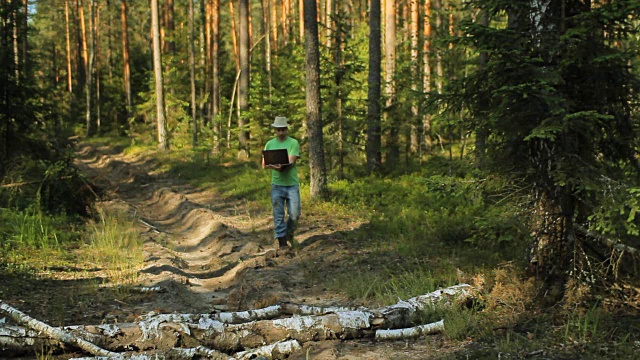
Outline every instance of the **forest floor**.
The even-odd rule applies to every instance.
[[[56,326],[69,325],[131,322],[148,313],[206,313],[255,309],[283,302],[311,305],[357,306],[344,293],[326,287],[327,280],[344,273],[359,272],[358,266],[384,266],[395,259],[375,259],[354,263],[354,258],[366,258],[362,244],[349,234],[364,224],[350,219],[322,217],[303,213],[296,237],[301,246],[295,253],[279,251],[274,241],[270,211],[258,208],[241,198],[226,198],[215,191],[198,190],[179,178],[171,177],[158,170],[160,164],[155,159],[128,156],[113,147],[82,144],[78,151],[77,165],[93,183],[103,190],[101,208],[126,210],[138,226],[139,234],[144,240],[144,264],[136,278],[137,285],[160,286],[163,291],[142,294],[121,291],[116,287],[96,286],[96,279],[108,277],[102,270],[88,264],[46,269],[46,274],[14,280],[14,284],[0,284],[6,289],[15,288],[7,294],[1,294],[5,301],[35,318]],[[395,359],[465,358],[465,342],[452,342],[439,335],[432,335],[415,340],[378,342],[366,339],[305,342],[301,351],[291,354],[290,359]],[[72,355],[49,357],[64,360]]]

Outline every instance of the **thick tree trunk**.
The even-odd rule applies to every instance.
[[[380,0],[371,0],[371,5],[369,24],[370,28],[369,43],[369,58],[368,91],[367,126],[366,153],[367,165],[368,173],[379,172],[381,165],[381,111],[380,106],[381,84],[381,11]]]
[[[131,76],[128,33],[127,6],[126,0],[121,0],[120,8],[121,24],[122,51],[123,59],[123,84],[125,93],[126,105],[127,119],[130,119],[132,115],[132,108],[133,104],[132,99]]]
[[[317,16],[316,2],[312,0],[305,0],[304,5],[305,20],[306,86],[306,114],[309,136],[310,193],[311,197],[324,198],[328,195],[327,188],[326,170],[322,126],[321,100],[320,93],[320,83],[319,46]]]
[[[398,117],[393,110],[395,99],[395,86],[396,50],[396,0],[385,0],[385,89],[386,101],[385,108],[383,115],[389,129],[389,134],[386,140],[387,150],[386,167],[391,170],[395,167],[399,159],[399,139],[400,123]]]
[[[159,16],[158,11],[158,0],[151,0],[152,18],[153,55],[155,82],[157,125],[157,131],[158,149],[161,151],[165,151],[169,149],[169,144],[167,134],[167,125],[165,112],[163,79],[162,58],[160,42]]]
[[[248,109],[249,111],[249,102],[250,76],[249,72],[250,66],[249,51],[250,47],[249,26],[249,0],[239,0],[239,53],[240,73],[238,93],[239,118],[238,119],[238,159],[243,160],[248,159],[250,155],[249,140],[250,139]]]

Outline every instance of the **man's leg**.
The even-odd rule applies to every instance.
[[[287,225],[285,222],[285,204],[286,194],[283,190],[281,186],[276,185],[272,185],[271,197],[273,216],[275,237],[278,239],[279,245],[281,247],[287,246],[286,241],[287,229]]]
[[[288,215],[286,226],[286,234],[289,241],[291,241],[292,245],[296,245],[296,241],[295,243],[293,237],[298,224],[298,220],[301,214],[301,204],[300,199],[299,186],[288,186],[287,189],[287,199],[286,203]]]

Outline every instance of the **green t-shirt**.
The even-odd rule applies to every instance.
[[[272,184],[286,186],[299,185],[299,182],[296,163],[287,170],[282,172],[276,170],[272,170]],[[297,140],[288,136],[283,142],[279,141],[277,137],[267,142],[264,149],[266,150],[287,149],[289,156],[300,156],[300,146]]]

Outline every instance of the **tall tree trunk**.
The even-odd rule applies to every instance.
[[[326,0],[325,7],[325,11],[326,15],[325,19],[326,37],[326,44],[327,48],[331,48],[332,44],[332,23],[333,11],[334,5],[332,0]]]
[[[220,93],[219,48],[220,41],[219,37],[220,21],[220,0],[213,0],[211,6],[212,15],[211,16],[211,64],[212,90],[211,94],[212,102],[212,124],[214,131],[214,152],[219,151],[220,141],[222,134],[222,120],[221,116]]]
[[[420,78],[418,75],[420,70],[419,65],[419,0],[410,0],[410,27],[409,36],[410,34],[411,73],[414,75],[411,79],[411,88],[415,94],[419,89]],[[419,106],[416,100],[412,101],[411,110],[412,119],[410,121],[410,145],[411,153],[416,154],[421,157],[419,153],[420,149],[420,138],[419,136],[421,132],[419,128]]]
[[[190,98],[191,115],[192,119],[192,142],[194,149],[198,146],[198,131],[197,112],[196,93],[195,70],[195,42],[194,9],[193,0],[188,0],[189,42],[189,64],[190,86],[191,97]]]
[[[95,0],[90,0],[89,31],[89,36],[88,45],[90,48],[87,61],[88,65],[86,69],[85,93],[86,103],[86,123],[87,131],[86,133],[88,137],[94,136],[96,133],[96,128],[93,120],[92,109],[93,85],[93,72],[94,50],[94,38],[93,23],[95,19]],[[86,34],[84,44],[85,48],[87,45]]]
[[[248,129],[249,123],[248,113],[249,107],[249,89],[250,85],[249,68],[249,51],[250,47],[249,26],[249,0],[239,0],[239,49],[240,73],[238,95],[238,103],[240,114],[238,121],[238,137],[239,143],[238,154],[238,158],[243,160],[248,159],[250,154],[249,141],[250,134]]]
[[[88,66],[88,51],[87,38],[86,25],[83,0],[78,0],[78,12],[80,24],[80,36],[82,55],[82,59],[83,69],[86,77],[86,73]]]
[[[380,171],[382,159],[381,154],[381,111],[380,107],[381,85],[381,11],[380,0],[370,0],[370,14],[369,25],[370,29],[369,42],[369,62],[368,85],[367,133],[366,148],[367,167],[367,171],[371,173]]]
[[[432,8],[431,0],[425,0],[424,6],[423,37],[424,37],[423,44],[423,55],[422,64],[423,68],[422,87],[424,93],[429,94],[431,91],[432,70],[431,65],[432,37]],[[425,153],[430,153],[431,149],[431,114],[424,112],[422,122],[423,142]]]
[[[396,115],[393,115],[393,109],[395,101],[395,85],[396,49],[396,0],[385,0],[385,9],[385,94],[387,99],[385,106],[384,117],[389,128],[389,135],[387,139],[387,156],[386,163],[388,169],[393,169],[399,160],[399,145],[398,140],[400,124]]]
[[[436,64],[435,65],[436,75],[437,75],[435,80],[436,88],[439,94],[442,94],[443,90],[444,71],[442,55],[442,51],[438,48],[435,52],[436,56],[435,57]],[[432,0],[433,10],[435,13],[435,36],[438,37],[442,34],[442,0]]]
[[[169,146],[167,130],[167,124],[165,112],[163,78],[162,57],[159,21],[158,0],[151,0],[151,24],[153,47],[153,61],[154,69],[156,102],[158,150],[165,151],[169,149]]]
[[[236,29],[236,21],[235,12],[233,4],[233,1],[229,1],[230,12],[231,30],[232,42],[235,62],[236,66],[236,72],[240,72],[240,59],[238,47],[238,32]]]
[[[336,22],[334,34],[335,34],[335,51],[334,56],[336,69],[335,74],[335,82],[337,91],[336,98],[336,111],[338,127],[338,179],[344,179],[344,129],[343,106],[343,99],[344,95],[343,90],[343,70],[345,65],[343,53],[347,35],[346,34],[346,30],[347,26],[344,20],[341,20],[340,23]],[[339,3],[334,10],[337,12],[337,19],[343,19],[342,14],[346,12],[342,9],[345,5]]]
[[[270,0],[262,0],[261,2],[263,6],[263,15],[265,27],[265,65],[267,74],[268,86],[268,99],[270,106],[272,103],[272,84],[271,47],[270,34],[271,24],[270,13],[271,11]]]
[[[299,41],[302,42],[304,38],[304,0],[298,0],[298,8],[299,12],[298,16],[299,26]]]
[[[164,37],[162,35],[163,43],[163,52],[169,54],[175,54],[175,41],[173,38],[175,34],[174,7],[174,0],[166,0],[165,4],[162,18],[164,19],[164,23],[162,28]]]
[[[130,63],[129,45],[128,34],[128,20],[127,13],[128,13],[126,0],[121,0],[120,6],[121,24],[122,56],[123,54],[123,83],[126,101],[126,109],[127,121],[124,123],[127,124],[129,119],[132,117],[133,110]]]
[[[100,10],[97,6],[96,1],[92,0],[92,17],[93,15],[92,24],[92,42],[91,57],[94,63],[92,73],[95,73],[95,112],[96,130],[98,134],[102,133],[101,104],[101,83],[100,79],[101,73],[101,58],[100,47],[96,45],[100,43],[100,33],[98,29],[100,28]]]
[[[486,155],[486,143],[489,131],[486,125],[486,119],[479,122],[480,126],[476,129],[475,144],[475,154],[476,165],[481,168],[484,164],[484,160]],[[489,15],[487,10],[481,9],[477,19],[478,25],[485,26],[489,26]],[[479,71],[483,71],[486,67],[488,59],[488,55],[486,51],[484,51],[479,54]],[[486,101],[480,101],[479,104],[487,104],[488,100]],[[484,111],[481,111],[481,116],[485,116]]]
[[[66,51],[67,77],[67,89],[70,94],[73,94],[73,90],[72,75],[73,71],[72,66],[72,58],[71,49],[70,34],[69,25],[70,27],[69,18],[69,6],[68,4],[69,0],[65,0],[65,29]]]
[[[319,47],[316,0],[304,0],[305,43],[306,63],[305,62],[306,74],[306,108],[307,126],[309,134],[309,155],[310,177],[310,196],[313,198],[324,198],[328,197],[323,137],[320,89],[320,78]]]

